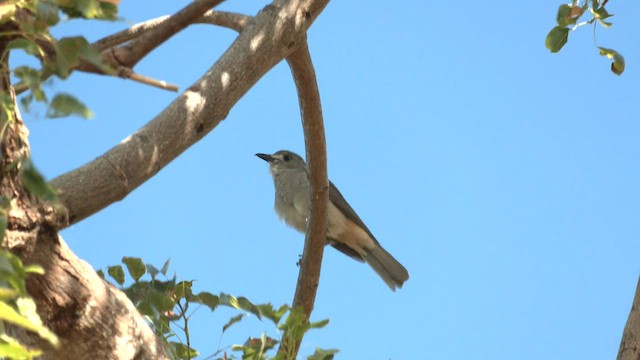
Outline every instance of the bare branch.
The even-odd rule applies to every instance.
[[[136,73],[131,69],[122,67],[118,70],[119,76],[141,83],[160,88],[160,89],[167,90],[175,92],[179,89],[177,85],[167,83],[166,81],[153,79]]]
[[[209,71],[179,96],[164,110],[142,128],[103,155],[79,168],[57,177],[50,183],[61,191],[60,200],[68,210],[70,225],[93,214],[114,202],[122,199],[214,128],[225,118],[232,107],[262,76],[304,41],[305,32],[330,0],[277,0],[266,7],[250,22],[253,26],[246,26],[234,42]]]
[[[156,28],[166,22],[172,16],[166,15],[160,17],[148,20],[141,23],[135,24],[129,28],[102,38],[96,41],[92,44],[96,49],[101,52],[112,47],[123,44],[138,37],[147,32]]]
[[[639,278],[633,303],[627,322],[625,326],[617,358],[617,360],[635,360],[640,359],[640,278]]]
[[[122,65],[131,68],[154,49],[163,43],[168,39],[198,19],[208,10],[220,4],[224,0],[196,0],[191,3],[162,23],[153,29],[144,32],[133,41],[117,49],[113,53],[107,52],[103,54],[113,57],[106,59],[108,63]]]
[[[93,46],[99,51],[103,51],[118,45],[120,45],[137,38],[147,32],[154,30],[168,21],[171,21],[171,16],[167,15],[148,20],[134,25],[129,28],[114,34],[105,37],[93,43]],[[193,23],[199,23],[216,25],[232,29],[240,32],[244,26],[251,18],[251,16],[230,12],[209,10],[200,18]]]
[[[198,21],[198,23],[209,24],[225,27],[240,32],[244,27],[251,19],[253,17],[237,13],[217,11],[210,10],[201,17]]]
[[[327,176],[326,153],[326,145],[320,97],[313,65],[306,40],[287,59],[296,85],[300,106],[304,133],[307,161],[309,173],[311,200],[311,209],[297,285],[292,307],[301,307],[308,319],[314,307],[315,299],[318,286],[324,247],[326,239],[327,213],[329,186]],[[299,341],[294,344],[283,341],[279,350],[291,355],[295,359],[300,345]]]

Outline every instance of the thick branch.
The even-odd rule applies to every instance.
[[[636,360],[640,359],[640,278],[639,278],[633,303],[623,334],[617,358],[617,360]]]
[[[316,293],[318,287],[326,235],[329,186],[327,175],[325,135],[320,97],[314,69],[306,41],[300,47],[287,58],[296,85],[301,111],[310,184],[311,202],[310,214],[298,280],[293,301],[293,308],[301,306],[308,320],[314,307]],[[295,359],[300,345],[300,341],[292,344],[285,340],[282,344],[280,349]],[[283,337],[287,340],[287,334]]]
[[[265,73],[303,42],[306,31],[326,5],[329,0],[276,0],[273,5],[268,5],[251,21],[244,28],[238,37],[217,63],[149,123],[103,155],[87,164],[52,180],[52,185],[61,191],[60,198],[68,210],[70,223],[74,223],[123,198],[214,128],[225,118],[232,107]]]

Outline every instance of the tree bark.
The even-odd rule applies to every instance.
[[[639,278],[634,299],[626,325],[623,334],[617,358],[619,360],[640,360],[640,278]]]
[[[304,42],[306,32],[329,0],[276,0],[245,25],[237,39],[211,69],[144,127],[97,159],[52,181],[52,185],[61,190],[60,198],[67,211],[63,214],[26,192],[19,175],[20,160],[29,156],[28,131],[16,112],[16,120],[8,125],[1,140],[0,194],[11,200],[8,225],[3,244],[19,256],[26,264],[37,263],[45,269],[45,276],[34,275],[27,279],[27,289],[35,300],[42,320],[60,337],[61,346],[54,349],[34,335],[14,329],[22,340],[45,350],[44,359],[167,359],[163,343],[156,338],[151,329],[124,294],[100,279],[92,268],[73,254],[58,234],[58,230],[92,215],[101,209],[123,198],[213,129],[224,119],[232,107],[264,74]],[[1,93],[12,93],[8,73],[0,74],[2,84]],[[325,162],[324,155],[312,162]],[[323,177],[326,183],[326,164]]]

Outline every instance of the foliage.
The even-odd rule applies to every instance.
[[[123,257],[122,264],[107,267],[107,274],[131,300],[146,319],[159,337],[165,340],[175,359],[194,359],[201,353],[192,346],[189,331],[189,320],[197,309],[204,306],[214,312],[220,305],[242,311],[231,318],[222,326],[222,333],[251,314],[261,320],[265,319],[271,322],[284,334],[280,341],[263,334],[259,337],[250,337],[241,345],[234,345],[230,347],[241,359],[254,360],[276,359],[281,360],[292,359],[291,355],[283,352],[271,357],[267,354],[281,341],[300,341],[308,330],[323,327],[328,324],[328,320],[312,323],[308,321],[299,309],[291,309],[287,304],[276,308],[271,304],[255,304],[245,297],[237,297],[223,293],[217,295],[206,291],[193,293],[193,281],[178,281],[176,276],[168,277],[169,259],[160,269],[150,264],[145,264],[142,259],[134,257]],[[308,358],[314,360],[331,360],[337,351],[318,349]],[[233,354],[229,355],[223,349],[206,359],[236,359]],[[127,275],[131,278],[132,283],[126,287]],[[105,279],[104,271],[98,271],[99,275]]]
[[[54,346],[58,346],[58,339],[42,322],[36,311],[36,306],[33,300],[26,292],[25,277],[29,274],[44,274],[43,269],[37,265],[24,265],[20,259],[3,248],[0,252],[0,320],[14,325],[37,334]],[[8,335],[4,326],[0,326],[0,358],[29,359],[40,356],[42,352],[38,349],[30,348],[22,344],[15,338]]]
[[[83,62],[91,64],[105,73],[112,72],[101,63],[99,52],[92,47],[83,36],[56,38],[50,34],[50,28],[58,24],[61,20],[88,19],[115,20],[118,8],[115,1],[101,0],[7,0],[0,5],[0,24],[3,28],[2,36],[9,39],[5,52],[20,50],[37,60],[41,64],[39,69],[24,65],[18,66],[10,70],[14,78],[21,82],[15,87],[18,93],[29,90],[20,100],[26,111],[34,101],[48,104],[47,117],[59,117],[73,114],[88,118],[92,117],[92,113],[76,98],[68,94],[57,94],[50,102],[42,87],[43,82],[53,75],[63,80],[68,77],[72,70]],[[0,100],[5,113],[14,101],[9,97],[5,97]]]
[[[545,41],[545,45],[551,52],[555,53],[559,52],[568,41],[568,37],[570,32],[586,24],[592,24],[594,27],[594,42],[595,40],[595,30],[598,23],[605,28],[610,28],[613,24],[609,19],[614,15],[607,12],[606,7],[608,0],[585,0],[583,4],[581,0],[574,0],[569,4],[563,4],[559,7],[556,18],[557,24],[548,34]],[[595,45],[599,50],[599,54],[612,60],[611,67],[611,71],[619,76],[625,70],[625,62],[623,56],[615,50],[602,47]],[[591,16],[589,20],[578,22],[583,15],[588,12]]]

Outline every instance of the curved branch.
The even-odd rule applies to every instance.
[[[627,322],[625,326],[617,358],[617,360],[636,360],[640,358],[640,278],[639,278],[633,303]]]
[[[137,38],[148,32],[158,28],[171,19],[171,16],[167,15],[148,20],[134,25],[127,29],[107,36],[94,42],[93,45],[97,50],[101,52],[115,46],[120,45]],[[200,18],[193,23],[202,23],[216,25],[232,29],[240,32],[244,26],[253,17],[245,15],[231,12],[209,10]]]
[[[131,68],[158,46],[177,33],[201,17],[203,13],[220,4],[224,0],[196,0],[191,3],[154,28],[143,33],[132,42],[114,50],[114,52],[106,52],[106,61],[111,64],[119,64]]]
[[[318,287],[326,235],[329,186],[327,175],[326,154],[326,144],[320,96],[311,57],[305,40],[287,59],[296,85],[299,100],[302,119],[310,184],[311,209],[297,284],[292,307],[301,307],[308,320],[314,307],[316,293]],[[288,343],[286,333],[279,351],[283,351],[295,359],[300,345],[300,340],[293,344]]]
[[[142,128],[98,158],[52,180],[51,184],[61,192],[59,198],[68,211],[70,225],[95,213],[114,202],[120,200],[152,176],[214,128],[225,118],[232,107],[262,76],[304,41],[304,35],[329,0],[276,0],[273,5],[267,5],[244,29],[230,47],[209,71],[179,96],[164,110]]]

